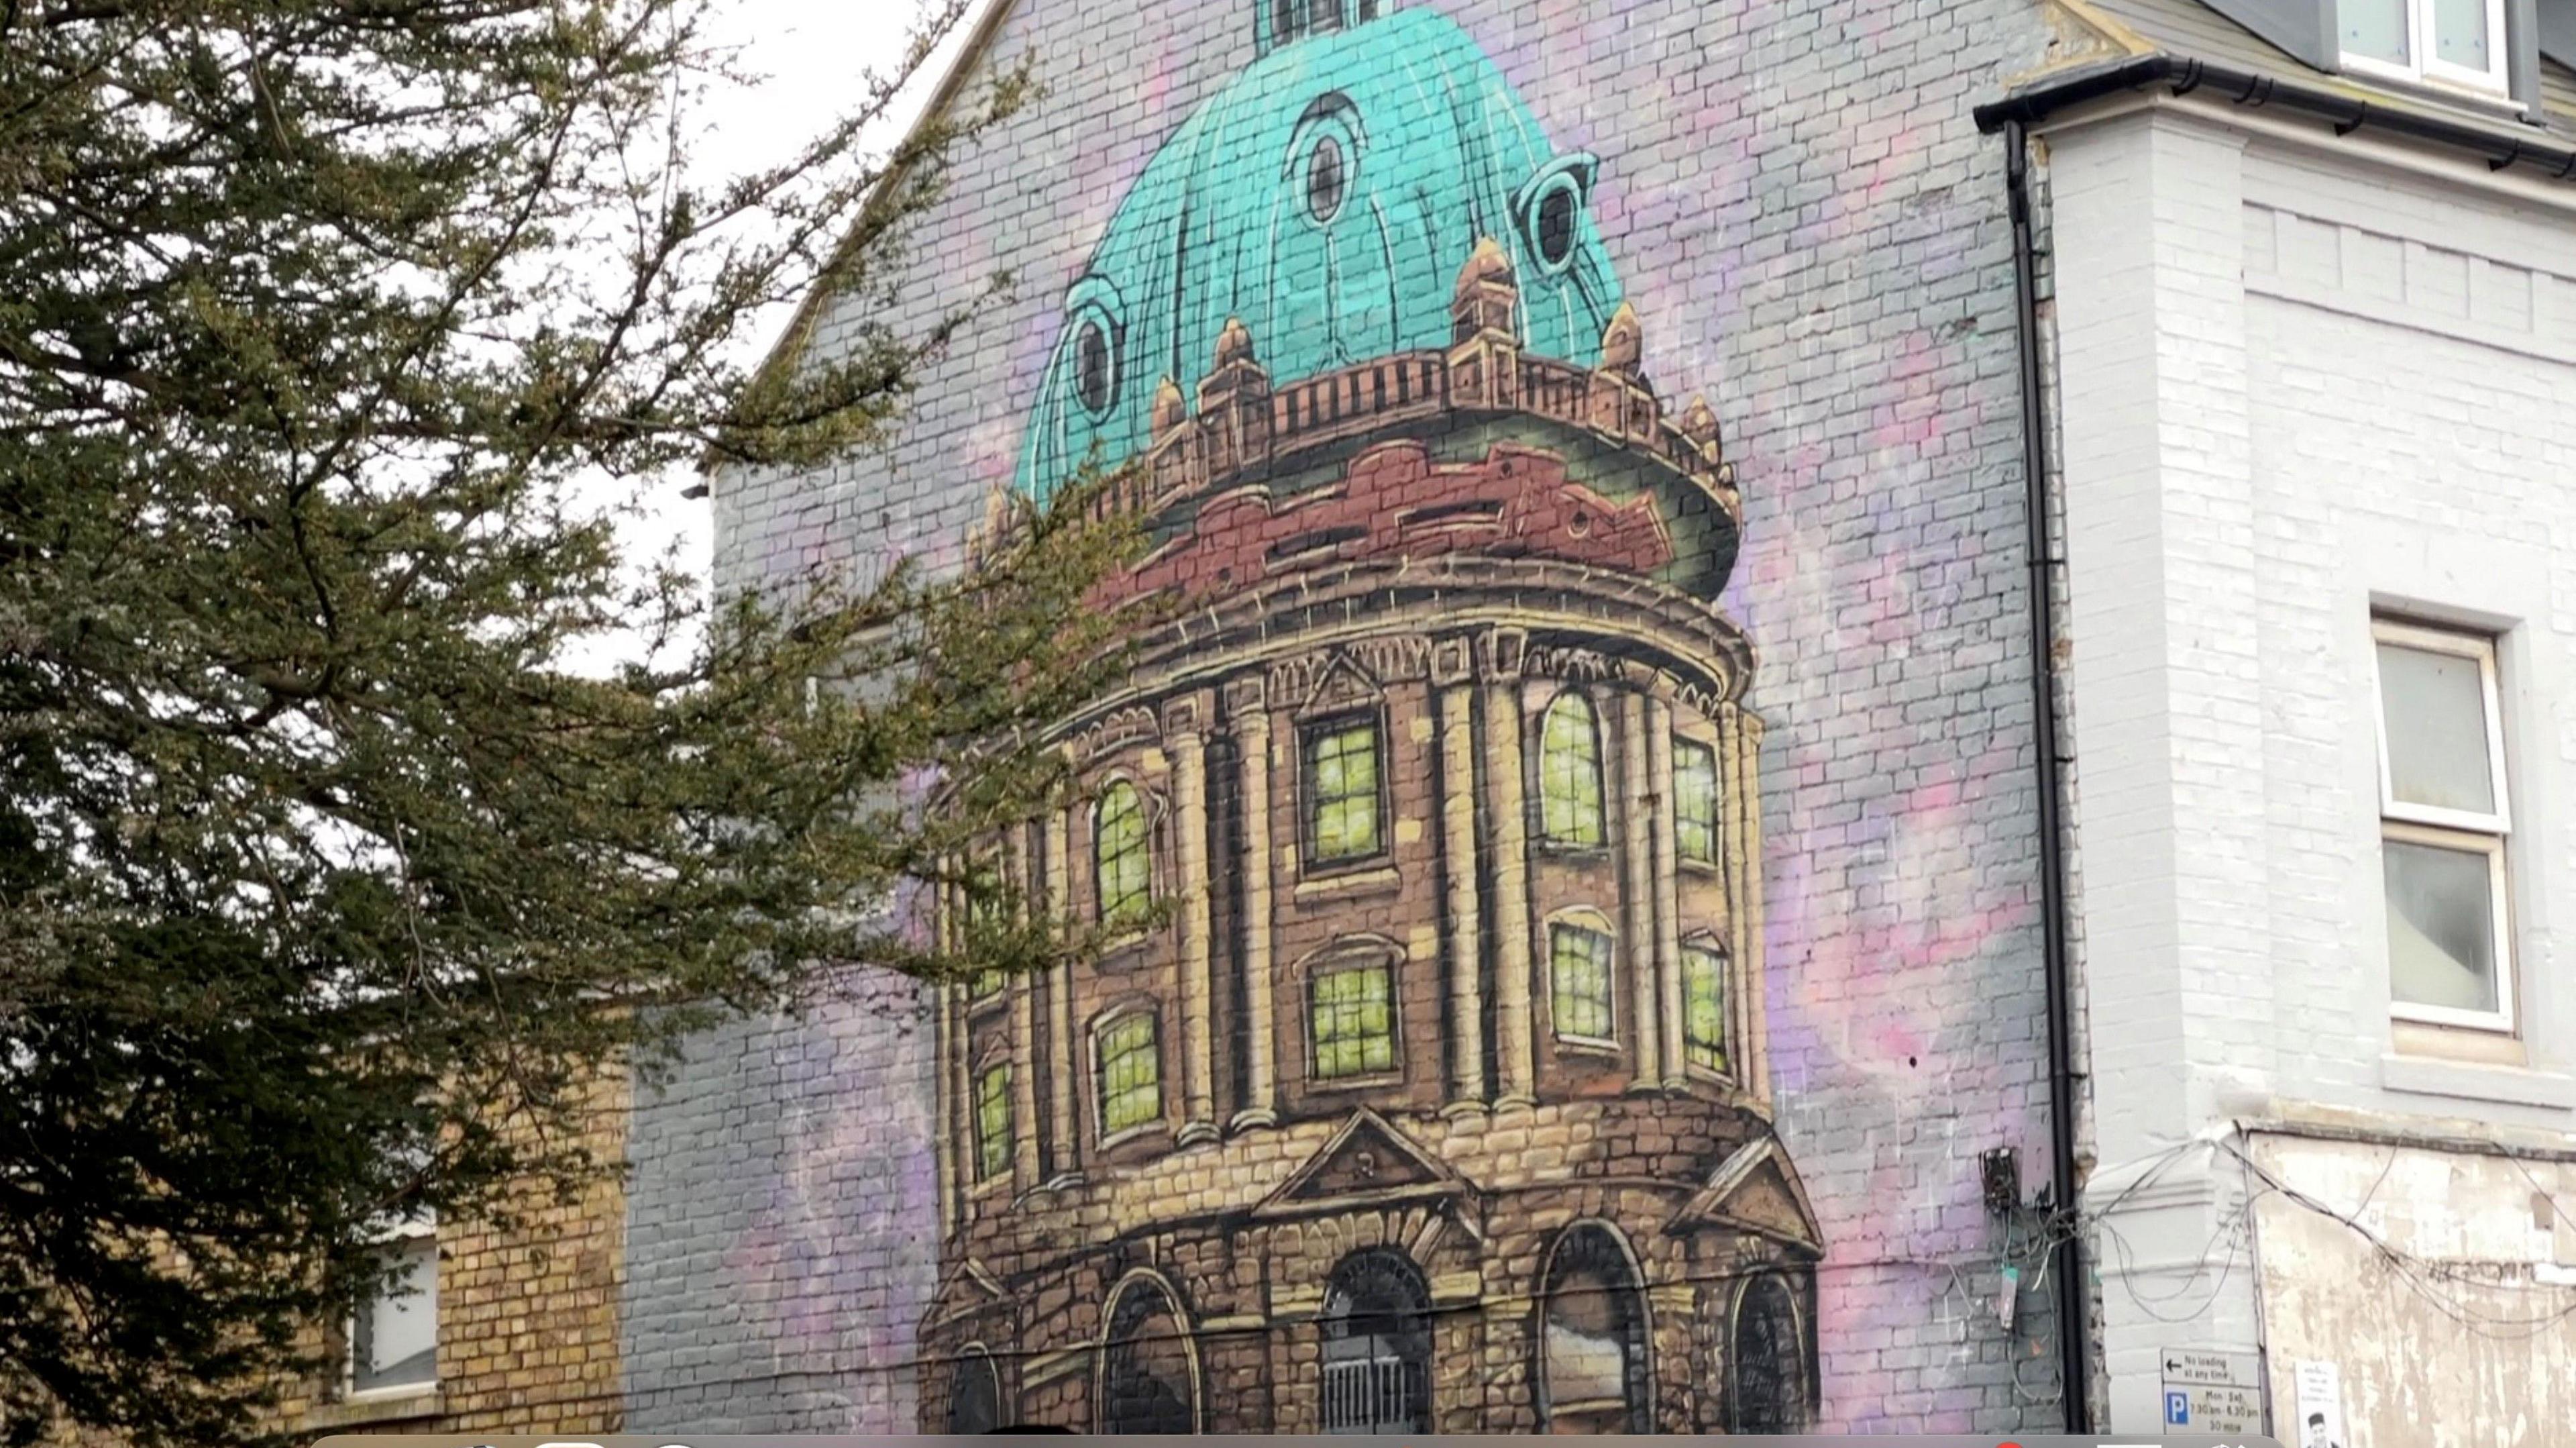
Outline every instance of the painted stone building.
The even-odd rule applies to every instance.
[[[2556,1443],[2576,1406],[2576,1003],[2567,986],[2568,848],[2576,279],[2565,230],[2576,145],[2576,7],[2567,0],[1789,0],[1296,0],[1190,5],[992,0],[944,97],[1024,59],[1045,93],[955,157],[899,298],[812,298],[786,358],[975,308],[886,449],[809,472],[711,478],[720,583],[741,589],[965,547],[993,495],[1128,460],[1156,547],[1098,600],[1185,599],[1125,691],[1061,726],[1085,799],[995,850],[1046,907],[1137,928],[1086,968],[956,992],[870,977],[824,1010],[710,1031],[626,1124],[632,1177],[574,1284],[581,1358],[529,1364],[491,1296],[435,1350],[436,1386],[328,1408],[328,1421],[530,1422],[542,1409],[667,1433],[890,1432],[1018,1420],[1110,1429],[1806,1429],[1940,1433],[2237,1428],[2315,1443]]]
[[[1025,58],[1048,93],[956,161],[953,191],[921,219],[919,291],[889,315],[818,297],[790,350],[941,317],[997,267],[1028,284],[961,334],[888,452],[808,474],[713,479],[720,573],[734,587],[957,546],[994,493],[1133,458],[1157,550],[1109,594],[1191,600],[1126,693],[1065,726],[1089,799],[1001,852],[1051,907],[1098,916],[1156,900],[1156,927],[1087,970],[952,996],[885,981],[871,1007],[717,1033],[635,1118],[622,1345],[631,1421],[704,1432],[934,1428],[1007,1416],[1088,1426],[2024,1430],[2230,1427],[2322,1441],[2553,1441],[2576,1373],[2576,1094],[2564,932],[2570,630],[2568,177],[2576,167],[2576,9],[2564,0],[1886,0],[1126,4],[1015,0],[988,8],[958,83]],[[2167,1379],[2179,1350],[2217,1353],[2211,1385]]]
[[[1152,901],[1154,927],[1090,966],[979,992],[871,982],[872,1003],[712,1032],[636,1114],[623,1325],[629,1422],[657,1432],[918,1430],[1010,1419],[1095,1427],[2018,1431],[2064,1421],[2051,1157],[2009,287],[1995,151],[1968,110],[2051,45],[2030,0],[1719,8],[1685,0],[1246,0],[1186,6],[1015,0],[988,7],[956,73],[957,94],[1024,59],[1044,94],[954,159],[894,306],[813,298],[787,355],[942,316],[1001,268],[1019,281],[943,348],[888,449],[808,472],[711,476],[720,581],[733,588],[961,549],[997,492],[1044,493],[1076,467],[1132,461],[1155,549],[1106,595],[1188,599],[1126,690],[1062,725],[1086,798],[994,851],[1047,906],[1096,920]]]
[[[1086,803],[996,845],[1015,881],[1049,907],[1113,926],[1162,898],[1170,918],[1081,968],[954,992],[941,1004],[943,1279],[923,1321],[926,1431],[1029,1420],[1129,1431],[1794,1429],[1811,1415],[1814,1223],[1772,1117],[1766,1068],[1752,647],[1712,603],[1736,558],[1741,509],[1707,402],[1673,412],[1641,373],[1642,330],[1586,209],[1593,158],[1561,154],[1456,24],[1426,9],[1340,16],[1322,5],[1264,32],[1256,62],[1192,116],[1144,171],[1078,282],[1030,428],[1019,485],[1033,489],[1143,430],[1126,505],[1151,519],[1151,554],[1103,600],[1172,593],[1190,600],[1182,620],[1147,641],[1129,685],[1067,728]],[[1284,325],[1275,351],[1240,315]]]

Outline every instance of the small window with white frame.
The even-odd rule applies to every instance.
[[[435,1217],[424,1211],[387,1230],[373,1252],[380,1274],[353,1314],[347,1330],[346,1396],[355,1399],[399,1396],[427,1391],[436,1385],[438,1336],[438,1237]]]
[[[2511,825],[2494,639],[2485,635],[2381,619],[2374,621],[2379,719],[2382,846],[2392,1010],[2401,1019],[2502,1032],[2516,1027],[2506,851]]]
[[[2345,67],[2357,73],[2431,82],[2502,96],[2507,90],[2505,0],[2339,0],[2335,11],[2340,29],[2339,43]]]

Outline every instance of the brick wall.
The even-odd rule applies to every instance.
[[[614,1177],[593,1183],[567,1202],[532,1186],[518,1195],[510,1229],[471,1221],[444,1223],[437,1231],[437,1383],[424,1393],[390,1398],[345,1398],[335,1389],[309,1390],[282,1405],[290,1431],[486,1434],[610,1433],[625,1421],[621,1393],[619,1296],[624,1276],[626,1185]],[[622,1075],[596,1084],[585,1103],[583,1144],[600,1162],[623,1161],[630,1115],[630,1087]]]
[[[2026,1428],[2059,1422],[2044,1300],[2006,1331],[1993,1311],[2001,1230],[1977,1203],[1977,1153],[2015,1146],[2026,1187],[2045,1181],[2047,1131],[2012,306],[1998,149],[1973,131],[1968,108],[2043,56],[2048,32],[2023,0],[1707,5],[1681,0],[1572,6],[1528,0],[1423,0],[1462,28],[1543,123],[1551,146],[1601,158],[1590,216],[1644,327],[1643,368],[1674,401],[1705,391],[1742,490],[1744,553],[1719,604],[1750,636],[1761,662],[1745,698],[1770,723],[1761,759],[1768,1050],[1780,1134],[1804,1177],[1828,1248],[1815,1287],[1824,1424],[1858,1430]],[[627,1356],[633,1422],[653,1430],[906,1427],[914,1421],[914,1333],[941,1269],[912,1223],[936,1218],[930,1042],[904,990],[889,986],[885,1007],[811,1023],[740,1028],[700,1043],[673,1089],[638,1110]],[[1047,97],[961,162],[951,198],[920,221],[918,271],[897,324],[934,316],[1006,266],[1021,284],[958,339],[889,448],[808,476],[726,476],[715,483],[718,569],[729,586],[947,548],[1017,470],[1023,434],[1061,329],[1061,300],[1142,168],[1182,119],[1255,60],[1251,6],[1018,0],[990,54],[1033,58]],[[861,319],[827,307],[817,337],[825,349]]]

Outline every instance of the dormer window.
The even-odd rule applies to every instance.
[[[2347,67],[2358,73],[2426,81],[2501,95],[2507,90],[2504,0],[2337,0],[2340,48]]]
[[[1376,0],[1266,0],[1266,34],[1262,36],[1263,52],[1313,35],[1323,35],[1375,20],[1383,9],[1393,8]]]

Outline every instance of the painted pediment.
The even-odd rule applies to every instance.
[[[1295,1216],[1320,1211],[1463,1194],[1474,1190],[1473,1185],[1438,1157],[1372,1111],[1362,1108],[1322,1147],[1255,1208],[1255,1217]]]
[[[1007,1306],[1011,1300],[1011,1294],[991,1271],[974,1259],[968,1258],[948,1269],[942,1276],[933,1300],[931,1320],[936,1323],[955,1321]]]
[[[1732,1230],[1754,1234],[1814,1257],[1822,1257],[1822,1236],[1808,1195],[1792,1163],[1776,1138],[1764,1137],[1744,1145],[1722,1163],[1672,1222],[1673,1231]]]
[[[1373,707],[1385,696],[1382,686],[1346,654],[1337,653],[1309,696],[1301,703],[1298,713],[1308,717]]]

